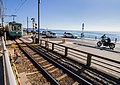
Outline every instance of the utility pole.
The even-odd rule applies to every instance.
[[[3,9],[4,11],[3,2],[4,1],[0,0],[0,13],[1,23],[2,21],[1,25],[3,26],[3,16],[4,12]]]
[[[16,16],[17,18],[17,15],[16,15],[2,15],[5,17],[13,17],[13,23],[15,19]]]
[[[38,0],[38,45],[40,42],[40,0]]]
[[[28,33],[28,16],[27,18],[27,35]]]
[[[2,14],[2,28],[3,26],[4,18]]]
[[[0,0],[0,14],[1,22],[4,14],[4,7],[3,2],[4,1]]]
[[[14,23],[14,18],[18,16],[16,15],[10,15],[13,17],[13,21]]]
[[[0,0],[0,16],[1,20],[2,24],[1,22],[2,26],[1,24],[2,27],[1,30],[3,34],[2,34],[4,37],[6,43],[6,35],[4,27],[4,5],[2,0]]]

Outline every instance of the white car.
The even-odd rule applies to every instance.
[[[43,30],[42,35],[45,35],[47,37],[56,38],[57,36],[57,34],[50,31],[44,31]]]
[[[47,32],[50,32],[48,31],[42,31],[42,35],[46,35]]]
[[[64,36],[66,38],[77,38],[77,35],[75,35],[71,33],[66,33],[65,31]]]

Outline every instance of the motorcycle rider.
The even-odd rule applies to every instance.
[[[107,40],[107,43],[111,43],[111,40],[108,36],[106,40]]]
[[[112,40],[108,37],[106,37],[105,33],[102,37],[101,35],[101,40],[97,42],[97,46],[99,47],[103,45],[104,46],[109,46],[110,49],[114,49],[115,48],[115,44],[110,41]]]
[[[101,36],[102,40],[100,41],[104,42],[106,38],[106,35],[105,34]]]
[[[109,43],[111,42],[111,39],[108,37],[106,37],[105,33],[102,37],[101,35],[102,40],[100,41],[104,42]]]

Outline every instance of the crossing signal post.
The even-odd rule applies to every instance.
[[[37,29],[37,24],[35,22],[35,29]]]
[[[34,35],[34,31],[35,23],[35,18],[31,18],[33,27],[33,33]]]

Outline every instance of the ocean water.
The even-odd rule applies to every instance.
[[[100,40],[100,37],[104,34],[106,34],[107,38],[108,37],[113,41],[115,41],[115,38],[117,38],[117,42],[120,42],[120,32],[105,32],[101,31],[103,32],[93,31],[84,31],[84,38],[88,38],[95,39],[96,36],[98,40],[99,38]],[[73,34],[79,36],[77,37],[81,37],[81,33],[83,33],[81,31],[73,30],[48,30],[54,32],[61,36],[65,33],[63,32],[69,32]]]
[[[100,40],[100,37],[104,34],[106,34],[107,38],[108,37],[113,41],[115,41],[115,38],[117,38],[117,42],[120,42],[120,32],[108,32],[100,31],[102,32],[94,31],[84,31],[84,38],[88,38],[95,39],[96,36],[98,40],[99,38]],[[53,31],[51,32],[57,33],[58,36],[62,36],[64,33],[65,32],[69,32],[73,34],[78,36],[79,37],[80,37],[82,32],[77,30],[47,30],[49,31]],[[47,31],[44,29],[40,29],[41,33],[43,31]],[[28,28],[28,30],[29,30],[29,29]],[[31,30],[31,29],[30,28],[30,30]]]

